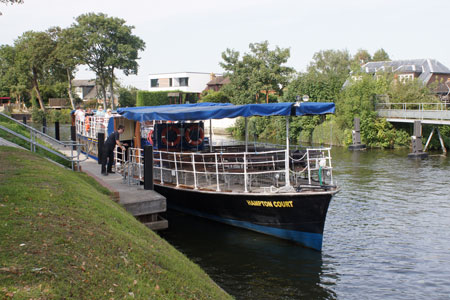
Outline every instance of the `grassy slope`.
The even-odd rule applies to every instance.
[[[109,192],[85,175],[60,168],[40,157],[27,151],[0,146],[0,298],[29,299],[132,299],[226,299],[231,298],[213,282],[198,266],[191,262],[161,238],[141,224],[110,199]]]

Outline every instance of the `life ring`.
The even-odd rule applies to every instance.
[[[154,146],[153,145],[152,135],[154,131],[155,130],[151,129],[148,134],[147,136],[147,140],[150,144],[150,145]]]
[[[162,132],[161,136],[161,140],[164,145],[167,145],[171,147],[175,147],[176,146],[180,143],[181,137],[180,131],[178,127],[174,125],[170,125],[172,126],[165,127]],[[176,135],[176,139],[173,141],[168,141],[168,133],[170,132],[173,131]]]
[[[198,124],[196,124],[187,128],[185,132],[185,141],[191,145],[195,146],[199,145],[203,142],[204,138],[204,132],[203,128],[199,127]],[[198,133],[198,139],[196,140],[191,139],[190,135],[191,133],[191,131],[195,131],[196,129]]]
[[[90,117],[86,117],[85,120],[85,127],[86,131],[89,131],[90,127]]]

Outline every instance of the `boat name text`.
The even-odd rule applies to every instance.
[[[293,207],[293,201],[262,201],[246,200],[247,204],[250,206],[254,206],[273,207],[281,208],[288,207]]]

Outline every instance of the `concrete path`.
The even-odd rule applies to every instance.
[[[167,207],[166,202],[166,198],[153,190],[144,190],[143,186],[129,185],[123,182],[123,177],[118,174],[109,174],[105,176],[101,174],[101,165],[95,160],[90,158],[85,161],[80,163],[81,171],[84,172],[93,178],[103,186],[112,191],[114,195],[113,198],[121,204],[127,211],[140,220],[151,229],[155,230],[167,228],[167,221],[159,217],[157,213],[165,212]]]
[[[26,149],[14,143],[8,141],[0,137],[0,146],[6,146],[15,147],[17,148]]]

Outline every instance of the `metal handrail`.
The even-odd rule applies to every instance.
[[[72,170],[76,169],[74,163],[78,163],[78,167],[79,166],[79,162],[84,161],[79,159],[80,153],[78,145],[79,146],[81,146],[81,144],[76,144],[74,143],[70,145],[73,146],[78,146],[77,147],[76,155],[73,154],[73,148],[71,148],[71,156],[67,156],[47,147],[37,142],[33,133],[31,134],[31,138],[28,138],[20,134],[1,125],[0,124],[0,129],[5,131],[29,143],[30,143],[30,150],[33,152],[37,151],[36,150],[36,146],[44,150],[70,162],[71,162]]]
[[[5,114],[0,112],[0,115],[22,126],[23,126],[29,130],[44,137],[45,138],[50,140],[65,147],[71,146],[75,146],[76,141],[70,141],[72,140],[66,141],[61,141],[54,138],[34,128],[33,127],[23,123]]]
[[[248,192],[253,180],[260,181],[258,187],[265,190],[289,179],[285,175],[285,150],[278,150],[274,151],[255,152],[205,153],[154,151],[154,170],[158,171],[161,183],[166,181],[163,171],[177,187],[181,185],[183,180],[188,185],[196,189],[203,187],[215,187],[218,192],[223,185],[227,183],[227,179],[223,176],[228,176],[228,183],[233,178],[237,178],[242,184],[244,192]],[[308,185],[312,184],[313,172],[322,178],[324,172],[329,172],[331,186],[333,183],[330,148],[309,148],[303,157],[304,169],[299,172],[289,170],[296,182],[303,173],[308,181]],[[123,170],[124,177],[133,178],[143,179],[143,153],[142,149],[129,148],[126,162],[116,156],[116,161],[122,165],[127,164],[127,170]],[[273,166],[262,170],[257,167],[262,164]],[[295,159],[294,164],[299,161]],[[273,182],[268,184],[263,182]],[[203,180],[199,179],[201,175]],[[226,156],[225,160],[222,156]]]
[[[446,104],[441,102],[439,103],[380,103],[376,104],[376,109],[398,110],[402,110],[407,111],[407,110],[422,111],[445,111],[446,105]],[[425,109],[426,106],[436,106],[436,109]],[[414,107],[419,107],[415,109],[413,108],[408,108],[412,106]],[[400,106],[402,108],[391,108],[394,107],[398,107]]]

